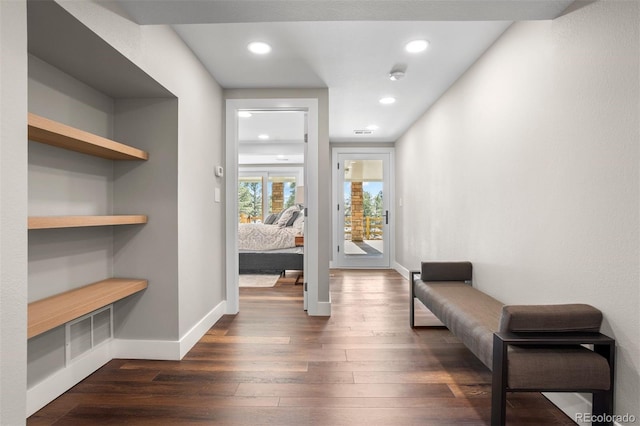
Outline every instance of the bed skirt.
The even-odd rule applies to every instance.
[[[287,253],[251,252],[239,252],[239,273],[273,272],[281,273],[285,270],[304,270],[304,265],[303,254],[299,253]]]

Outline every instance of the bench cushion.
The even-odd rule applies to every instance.
[[[608,363],[604,357],[590,350],[580,346],[545,348],[526,347],[526,349],[512,346],[509,350],[508,359],[508,387],[512,389],[562,390],[570,386],[571,390],[608,390],[610,386],[610,372]]]
[[[463,282],[472,280],[472,263],[467,261],[468,262],[421,262],[421,280],[426,282],[435,281],[458,281]]]
[[[500,321],[500,331],[525,332],[599,332],[603,317],[601,311],[589,305],[583,304],[565,304],[561,305],[510,305],[502,307],[502,317]]]
[[[414,289],[416,297],[456,336],[490,369],[492,368],[493,336],[494,331],[498,330],[503,303],[462,282],[425,282],[421,280],[416,280]]]

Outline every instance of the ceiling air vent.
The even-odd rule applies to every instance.
[[[362,130],[354,130],[354,134],[357,135],[369,135],[373,133],[373,131],[371,130],[364,129]]]

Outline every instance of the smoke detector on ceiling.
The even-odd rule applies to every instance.
[[[402,63],[394,65],[389,74],[389,79],[393,81],[397,81],[403,78],[404,77],[406,72],[407,66],[406,64],[400,64]]]
[[[399,80],[405,76],[405,72],[403,71],[392,71],[391,73],[390,71],[389,78],[390,80],[395,81]]]

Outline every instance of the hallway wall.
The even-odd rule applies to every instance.
[[[505,303],[589,303],[604,311],[603,332],[618,339],[616,413],[640,415],[640,365],[638,361],[640,335],[639,204],[639,39],[640,5],[635,2],[595,2],[551,21],[515,23],[397,142],[397,262],[407,269],[417,269],[423,260],[471,260],[474,265],[474,285]]]

